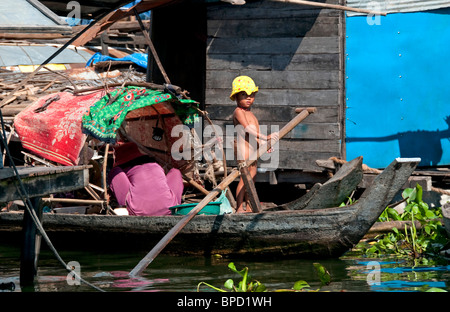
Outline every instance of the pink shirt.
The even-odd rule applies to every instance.
[[[183,182],[181,173],[178,169],[172,168],[166,176],[163,169],[158,163],[147,163],[123,169],[120,167],[115,167],[111,170],[110,175],[111,180],[110,187],[113,191],[119,204],[127,207],[130,215],[142,215],[146,216],[167,215],[171,214],[169,207],[181,204],[181,199],[183,188]]]

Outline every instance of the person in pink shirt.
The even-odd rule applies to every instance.
[[[144,216],[148,216],[171,215],[170,207],[181,204],[181,200],[183,189],[183,181],[181,172],[175,168],[170,169],[166,176],[163,168],[150,157],[141,153],[136,144],[130,142],[114,146],[114,152],[115,160],[112,168],[109,173],[110,189],[114,194],[119,205],[127,208],[129,215]]]

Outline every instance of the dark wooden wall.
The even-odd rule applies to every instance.
[[[240,75],[247,75],[253,78],[259,89],[254,105],[252,109],[262,125],[279,125],[280,128],[295,116],[295,107],[317,107],[317,113],[310,116],[283,139],[279,147],[280,158],[279,169],[293,169],[299,171],[323,171],[314,162],[318,159],[327,159],[332,156],[345,158],[345,149],[342,145],[344,129],[344,67],[343,63],[344,39],[344,17],[342,11],[322,9],[276,1],[248,1],[244,6],[236,6],[224,3],[207,6],[207,27],[205,101],[206,109],[214,123],[220,126],[232,125],[232,115],[236,104],[229,99],[233,79]],[[326,0],[327,3],[340,4],[338,0]]]
[[[152,11],[151,27],[152,33],[152,40],[159,57],[166,72],[172,84],[176,85],[190,92],[189,96],[204,105],[205,76],[206,56],[206,8],[204,4],[198,1],[193,1],[187,0],[173,5],[163,6]],[[152,70],[151,81],[161,84],[165,82],[157,65],[153,62],[151,65]]]

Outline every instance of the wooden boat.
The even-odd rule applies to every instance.
[[[298,201],[284,205],[283,210],[259,213],[212,215],[197,215],[181,230],[165,248],[164,253],[209,255],[214,254],[229,255],[319,257],[337,257],[353,247],[367,232],[397,192],[401,189],[420,161],[420,159],[405,159],[397,158],[385,169],[364,192],[356,203],[347,206],[326,208],[290,209]],[[141,246],[148,250],[152,247],[184,217],[182,216],[165,216],[147,217],[100,215],[52,214],[46,213],[43,217],[44,228],[57,247],[63,242],[69,247],[76,243],[101,247],[111,243],[117,248],[128,248],[132,246]],[[20,230],[22,218],[21,213],[0,213],[0,231]]]

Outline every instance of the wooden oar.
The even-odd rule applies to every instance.
[[[293,3],[305,5],[309,6],[313,6],[331,9],[343,10],[344,11],[349,11],[374,15],[381,15],[385,16],[388,14],[384,12],[371,11],[371,10],[356,8],[340,5],[324,3],[317,2],[315,1],[293,0],[286,0],[287,3]]]
[[[129,274],[132,277],[140,275],[145,269],[159,254],[165,247],[184,227],[192,218],[208,204],[240,175],[240,171],[234,168],[231,173],[214,189],[184,217],[174,226],[132,270]],[[280,130],[278,141],[288,133],[297,125],[307,117],[311,113],[313,113],[317,110],[314,108],[308,108],[303,110],[294,118]],[[266,152],[270,146],[266,144],[264,144],[255,152],[258,158]],[[252,155],[247,162],[247,165],[250,165],[258,159]],[[275,139],[273,143],[276,143]]]

